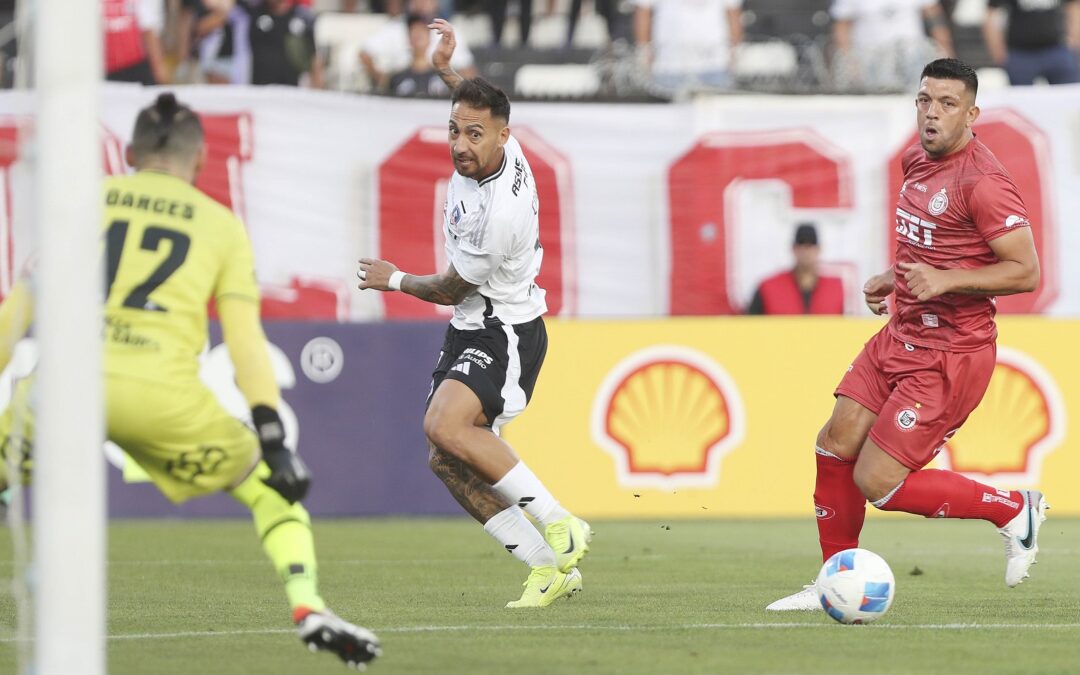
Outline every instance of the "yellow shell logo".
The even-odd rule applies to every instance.
[[[594,401],[592,420],[594,440],[614,458],[620,483],[627,486],[713,486],[719,478],[720,459],[742,440],[744,424],[742,405],[732,380],[715,361],[700,352],[677,346],[658,346],[639,351],[617,364],[605,379]]]
[[[941,461],[947,468],[994,483],[1014,485],[1034,485],[1038,483],[1043,459],[1059,445],[1064,438],[1065,414],[1061,395],[1051,376],[1037,361],[1017,350],[1001,347],[998,353],[998,361],[986,393],[981,402],[954,438],[950,439],[942,450]]]

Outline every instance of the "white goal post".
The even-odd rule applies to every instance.
[[[32,6],[34,80],[36,105],[33,159],[36,165],[35,227],[39,259],[35,276],[35,333],[40,345],[32,514],[33,545],[34,675],[86,674],[99,675],[105,672],[105,470],[101,454],[103,434],[101,327],[102,270],[100,185],[102,168],[99,113],[103,55],[101,3],[95,0],[36,0]]]

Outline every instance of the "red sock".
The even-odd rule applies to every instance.
[[[814,499],[823,562],[837,552],[858,546],[858,540],[865,517],[865,498],[854,482],[853,477],[855,463],[829,454],[824,454],[819,450],[816,455],[817,472]]]
[[[887,511],[901,511],[931,517],[987,520],[1001,528],[1020,512],[1024,503],[1022,495],[1017,491],[1000,490],[977,482],[951,471],[924,469],[911,473],[891,496],[882,504],[875,502],[875,506]]]

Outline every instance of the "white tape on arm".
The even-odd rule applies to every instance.
[[[397,291],[401,291],[401,284],[407,273],[397,270],[391,274],[387,283],[388,287],[392,290]]]

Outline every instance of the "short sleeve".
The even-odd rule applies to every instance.
[[[989,241],[1005,234],[1017,228],[1030,226],[1025,205],[1013,181],[1007,176],[1000,174],[990,174],[985,176],[974,186],[968,200],[968,205],[972,220],[983,239]]]
[[[504,257],[502,254],[484,251],[466,240],[459,240],[457,250],[454,254],[451,263],[461,278],[470,283],[479,286],[488,281],[502,262]]]
[[[151,31],[161,33],[164,27],[164,0],[139,0],[136,4],[136,17],[139,28],[143,31]]]
[[[258,302],[260,297],[254,270],[254,260],[251,245],[241,223],[234,219],[230,228],[230,236],[223,241],[225,249],[222,253],[223,262],[214,296],[219,300],[225,296],[246,298]]]
[[[651,9],[657,4],[658,0],[632,0],[632,4],[638,7],[646,8]]]

